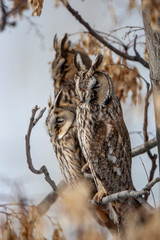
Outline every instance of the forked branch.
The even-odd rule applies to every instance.
[[[130,55],[125,52],[123,52],[118,49],[105,40],[105,39],[94,30],[91,27],[81,16],[78,12],[79,11],[75,11],[70,5],[67,0],[60,0],[67,9],[76,19],[77,20],[87,29],[90,34],[107,47],[112,51],[118,55],[127,59],[131,61],[135,61],[141,63],[144,67],[149,68],[149,64],[143,59],[137,51],[138,50],[134,49],[135,51],[135,55]]]
[[[46,109],[47,108],[42,109],[39,114],[37,118],[35,118],[36,113],[39,109],[37,105],[32,109],[32,114],[30,119],[29,128],[28,126],[28,131],[25,137],[26,145],[26,150],[27,160],[28,166],[31,171],[36,174],[42,174],[42,172],[45,176],[45,180],[49,183],[53,190],[54,191],[58,190],[57,189],[55,182],[51,179],[48,171],[46,167],[47,166],[43,166],[38,170],[36,170],[33,165],[30,150],[30,141],[31,133],[33,128],[37,123],[43,115],[43,114]]]
[[[132,157],[134,157],[144,153],[153,148],[157,146],[157,140],[158,139],[154,138],[145,143],[139,146],[132,149]]]
[[[3,31],[5,29],[6,25],[15,26],[16,24],[16,22],[8,22],[8,18],[12,15],[16,13],[23,5],[27,3],[27,0],[23,0],[19,1],[18,2],[17,6],[12,9],[8,11],[6,11],[6,8],[4,3],[3,0],[0,0],[0,10],[2,13],[2,15],[0,19],[0,31]]]
[[[149,86],[151,85],[147,84],[146,87],[147,85],[147,91],[145,99],[144,116],[143,132],[144,138],[144,143],[148,142],[149,137],[148,136],[148,111],[149,103],[149,99],[152,93],[152,87],[150,90]],[[149,181],[149,182],[153,180],[154,174],[157,166],[156,164],[157,154],[152,154],[149,148],[147,151],[147,153],[151,161],[151,168],[148,181]],[[146,196],[145,198],[147,201],[148,196]]]

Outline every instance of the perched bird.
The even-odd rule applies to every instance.
[[[77,105],[77,122],[78,136],[82,150],[87,160],[92,173],[95,179],[95,182],[99,191],[103,191],[105,195],[128,189],[133,189],[131,174],[131,147],[129,135],[125,123],[124,123],[122,110],[120,102],[114,91],[113,83],[109,75],[102,71],[97,71],[97,69],[103,60],[102,55],[98,55],[95,61],[88,70],[81,60],[80,53],[75,58],[75,65],[77,68],[78,72],[76,76],[76,88],[78,104]]]
[[[94,197],[94,200],[99,204],[103,196],[118,192],[125,190],[133,190],[135,189],[132,182],[131,171],[131,147],[129,135],[124,120],[120,102],[114,91],[114,88],[112,80],[109,75],[102,71],[97,71],[103,60],[103,56],[99,54],[89,69],[82,60],[81,55],[77,54],[75,57],[75,65],[78,71],[75,77],[77,99],[76,118],[78,137],[82,151],[87,162],[83,169],[84,170],[89,167],[95,182],[98,191]],[[127,202],[119,201],[112,203],[112,208],[115,214],[112,214],[115,224],[123,224],[126,220],[126,214],[129,213],[129,209],[141,207],[139,203],[132,199]]]
[[[83,182],[86,186],[89,192],[90,199],[92,199],[97,191],[96,187],[94,183],[93,179],[85,179],[81,171],[82,167],[86,164],[86,161],[81,150],[77,134],[76,119],[76,109],[69,107],[67,103],[68,102],[64,103],[65,95],[65,90],[61,90],[58,94],[55,100],[54,105],[49,101],[49,112],[46,121],[46,125],[49,135],[55,151],[56,156],[58,160],[62,174],[64,177],[66,184],[74,190],[79,184]],[[113,232],[117,230],[115,223],[113,221],[114,210],[110,211],[107,205],[107,209],[102,209],[98,206],[94,206],[91,209],[94,216],[100,224],[104,225]]]
[[[66,184],[74,188],[79,183],[84,180],[83,175],[81,171],[82,166],[86,163],[80,148],[78,139],[77,134],[76,124],[75,123],[76,113],[75,109],[68,106],[68,103],[64,104],[65,95],[67,93],[62,90],[58,93],[53,106],[51,103],[49,105],[50,107],[46,122],[47,129],[50,136],[50,139],[53,145],[57,158],[59,162],[60,168],[65,180]]]
[[[55,103],[51,103],[49,100],[49,110],[46,122],[47,129],[58,160],[60,164],[61,171],[68,186],[75,188],[81,181],[85,181],[88,186],[89,194],[91,200],[95,194],[97,190],[95,186],[94,181],[84,179],[81,169],[84,165],[86,161],[82,153],[79,143],[77,133],[76,120],[76,108],[75,85],[74,76],[77,70],[74,64],[74,57],[77,53],[81,54],[81,58],[82,60],[88,68],[91,66],[91,61],[87,54],[74,47],[68,39],[68,35],[66,33],[63,38],[59,42],[56,35],[54,39],[54,43],[55,57],[52,64],[52,75],[54,84],[54,89]],[[103,210],[98,206],[94,206],[93,212],[96,218],[101,224],[106,226],[110,229],[116,229],[114,222],[109,218],[109,214],[108,209]]]
[[[53,103],[49,100],[49,110],[46,122],[47,129],[59,163],[61,171],[68,186],[74,189],[79,183],[85,181],[89,186],[90,196],[91,200],[97,191],[98,187],[96,182],[96,187],[93,181],[86,181],[83,176],[81,169],[83,166],[83,171],[90,171],[90,168],[84,168],[86,165],[85,153],[83,153],[79,143],[79,140],[77,130],[76,112],[77,104],[78,93],[75,92],[75,86],[77,90],[78,82],[74,80],[74,76],[77,72],[77,68],[79,64],[84,67],[83,71],[96,71],[99,61],[91,66],[91,59],[85,54],[72,47],[67,35],[59,42],[56,36],[54,40],[55,58],[52,64],[52,72],[54,83],[54,88],[55,102]],[[98,205],[94,206],[95,213],[99,218],[101,223],[105,225],[112,230],[118,229],[116,225],[119,220],[117,214],[117,205],[109,204],[102,208]],[[97,138],[93,140],[95,148],[97,144],[97,150],[102,148],[100,138],[102,137],[97,135]],[[74,55],[76,54],[80,55],[80,63],[74,64]],[[103,90],[102,99],[99,95],[99,102],[101,102],[106,89],[105,87]],[[104,192],[101,191],[101,193],[98,198],[99,199],[103,196]],[[111,152],[112,161],[116,160],[115,159]],[[95,181],[94,173],[91,168],[93,178]],[[111,85],[109,90],[113,90],[113,85]],[[120,173],[120,169],[116,168],[119,175]],[[102,177],[106,173],[103,171]],[[98,85],[97,87],[97,96],[98,94]],[[119,143],[119,148],[122,146]],[[102,83],[103,81],[105,78],[102,78]],[[101,131],[104,130],[102,126]],[[114,167],[114,174],[116,170]],[[110,151],[112,151],[110,147]]]
[[[67,184],[71,186],[75,185],[75,183],[82,180],[83,174],[81,173],[81,169],[84,163],[84,158],[79,145],[75,120],[76,112],[75,84],[74,80],[74,76],[77,70],[74,65],[74,55],[80,52],[72,47],[67,34],[65,34],[63,38],[59,41],[55,34],[54,43],[55,56],[52,65],[52,75],[54,84],[54,92],[55,102],[53,103],[49,102],[49,112],[46,121],[46,125],[58,160],[59,161],[61,170]],[[91,61],[87,54],[81,52],[82,60],[83,58],[86,63],[89,68],[91,65]]]

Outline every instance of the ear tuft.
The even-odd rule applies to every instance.
[[[86,71],[87,69],[87,68],[82,59],[82,57],[80,53],[77,53],[74,58],[74,62],[75,66],[78,71]]]
[[[64,91],[60,90],[55,99],[54,107],[58,107],[56,108],[60,107],[60,102],[62,98],[63,92]]]
[[[91,68],[89,69],[89,73],[92,74],[98,69],[101,64],[103,60],[103,56],[100,54],[98,54],[95,59],[93,63],[92,64]]]
[[[48,107],[51,108],[52,106],[52,99],[50,94],[48,101]]]
[[[58,49],[58,39],[57,34],[55,34],[53,42],[53,46],[56,52]]]
[[[61,51],[64,51],[65,49],[65,45],[68,39],[68,34],[66,33],[62,39],[61,42]]]

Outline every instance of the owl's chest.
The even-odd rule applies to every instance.
[[[82,106],[77,107],[77,126],[78,136],[80,143],[81,147],[85,152],[88,151],[89,151],[91,139],[92,139],[94,132],[94,127],[95,123],[98,119],[98,113],[99,113],[98,109],[93,112],[91,108],[86,104],[80,105]],[[85,155],[87,154],[85,153],[84,153]]]
[[[82,135],[86,133],[91,134],[95,134],[95,126],[96,126],[98,122],[106,122],[109,124],[112,122],[110,117],[108,113],[107,115],[107,110],[102,108],[99,106],[91,106],[88,104],[83,104],[77,107],[77,131],[80,132],[80,130]]]
[[[78,141],[76,134],[74,134],[74,129],[70,129],[68,133],[63,136],[64,137],[58,140],[54,141],[54,146],[56,154],[58,158],[65,158],[67,156],[71,156],[75,154],[77,148],[79,148]]]
[[[67,134],[61,139],[60,139],[55,142],[54,143],[54,148],[60,167],[62,173],[67,183],[72,186],[72,185],[76,184],[77,181],[81,181],[82,176],[81,171],[82,166],[85,164],[85,161],[81,153],[81,151],[76,133],[74,134]]]

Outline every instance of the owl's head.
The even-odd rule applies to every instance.
[[[62,101],[61,101],[63,98],[65,93],[61,90],[56,97],[54,105],[53,106],[50,102],[49,105],[50,108],[48,116],[46,120],[46,124],[50,137],[56,140],[62,139],[68,132],[70,128],[74,125],[75,117],[76,117],[75,113],[75,109],[74,109],[70,107]]]
[[[106,102],[106,100],[110,99],[114,92],[113,84],[111,79],[108,74],[107,74],[103,71],[97,71],[100,66],[103,60],[103,56],[101,54],[97,55],[96,59],[93,62],[90,68],[87,68],[87,67],[80,54],[76,54],[75,57],[74,62],[76,67],[78,71],[76,75],[75,74],[76,88],[76,92],[78,100],[83,103],[88,103],[95,102],[101,105],[102,104]]]
[[[55,55],[54,60],[52,64],[52,74],[54,81],[54,90],[55,96],[57,95],[60,90],[64,87],[68,87],[74,91],[75,87],[74,76],[77,70],[76,69],[74,65],[74,56],[76,53],[80,53],[85,62],[87,67],[91,67],[91,61],[87,54],[83,52],[80,51],[71,45],[71,43],[68,38],[68,34],[65,34],[63,38],[60,40],[58,40],[57,35],[55,35],[54,40],[54,44],[53,44],[55,52]]]

